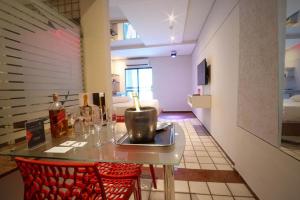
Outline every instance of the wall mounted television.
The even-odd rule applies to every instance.
[[[207,63],[205,58],[199,65],[198,63],[197,70],[197,78],[198,82],[197,80],[198,85],[206,85],[208,84],[209,74]]]

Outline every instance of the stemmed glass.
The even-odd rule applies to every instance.
[[[107,112],[107,116],[109,129],[110,129],[112,134],[111,137],[112,135],[111,142],[113,142],[114,143],[116,139],[115,140],[116,124],[116,114],[114,110],[110,110],[112,111],[110,113],[108,109]]]
[[[73,129],[74,127],[74,133],[78,135],[82,134],[84,131],[84,122],[83,117],[79,116],[76,116],[74,120]]]
[[[101,140],[101,136],[100,132],[102,128],[103,124],[103,114],[101,109],[99,109],[99,118],[93,120],[94,129],[95,129],[97,137],[96,146],[99,147],[102,145]]]

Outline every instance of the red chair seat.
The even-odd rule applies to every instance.
[[[116,177],[114,178],[106,176],[102,177],[101,173],[98,172],[102,170],[106,171],[110,171],[103,166],[98,165],[100,164],[88,163],[60,162],[49,161],[31,160],[17,157],[15,159],[22,176],[24,184],[24,200],[57,199],[93,199],[102,200],[111,199],[118,200],[129,199],[132,193],[134,192],[135,199],[139,199],[137,185],[135,179]]]
[[[98,164],[98,168],[100,169],[99,173],[100,172],[102,177],[108,177],[117,178],[121,177],[126,178],[133,178],[140,177],[141,173],[141,169],[142,165],[141,164],[123,163],[112,163],[102,162]]]
[[[135,179],[136,181],[138,191],[137,189],[138,200],[139,199],[141,199],[141,186],[140,181],[141,169],[142,165],[141,164],[123,163],[112,163],[102,162],[97,164],[97,166],[102,177],[119,178],[121,177],[126,178]]]
[[[113,199],[113,200],[124,199],[129,199],[132,193],[135,189],[135,181],[132,180],[134,179],[111,179],[103,178],[103,184],[105,191],[106,197],[108,200]]]

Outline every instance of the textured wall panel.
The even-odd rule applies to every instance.
[[[278,117],[278,104],[279,100],[278,87],[279,50],[278,35],[278,17],[277,0],[241,0],[239,5],[240,11],[240,40],[239,77],[238,100],[238,126],[250,132],[260,138],[272,144],[277,146],[279,140]]]

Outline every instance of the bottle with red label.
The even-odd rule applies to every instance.
[[[51,131],[51,135],[56,138],[66,134],[68,131],[68,126],[66,122],[66,114],[65,110],[63,106],[59,101],[58,96],[59,95],[55,93],[54,95],[53,93],[53,103],[50,105],[49,110],[49,115]]]

